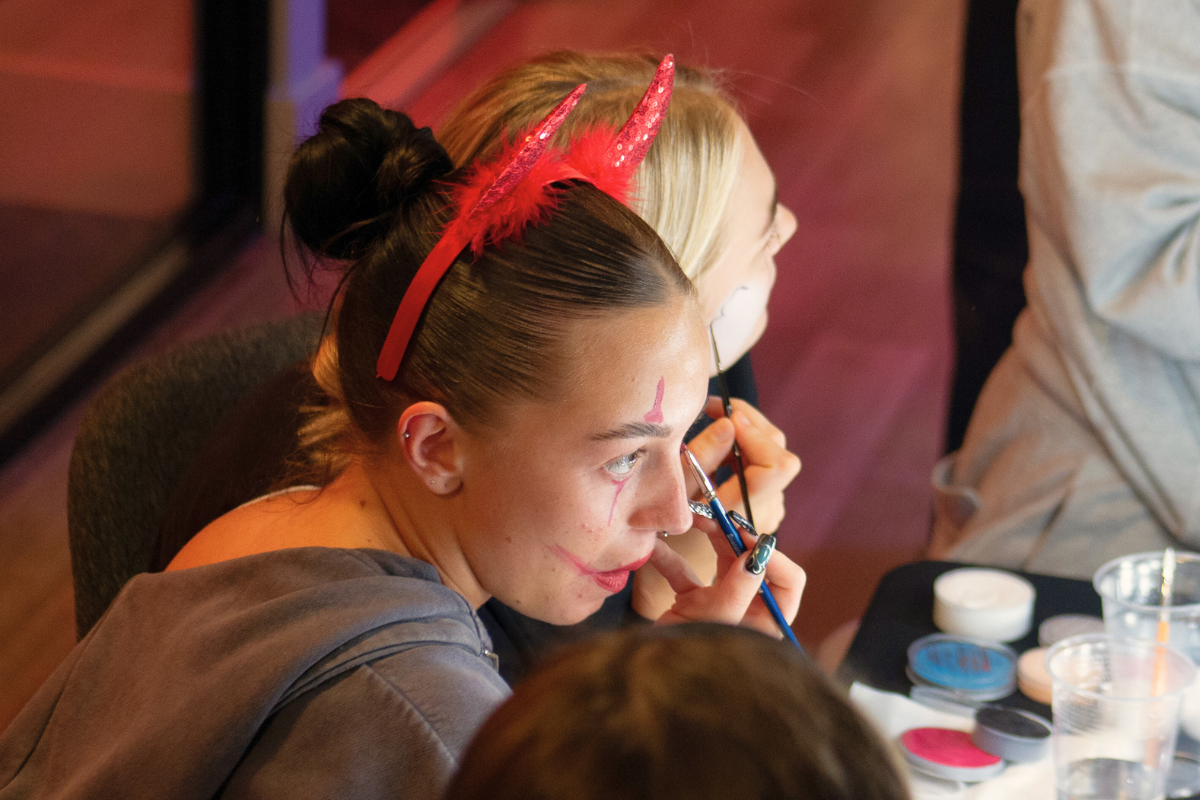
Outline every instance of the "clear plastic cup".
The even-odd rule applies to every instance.
[[[1160,616],[1165,616],[1168,623],[1166,643],[1191,658],[1194,663],[1200,663],[1200,555],[1189,553],[1177,553],[1170,605],[1162,606],[1163,551],[1153,551],[1116,558],[1103,565],[1095,574],[1093,584],[1102,601],[1106,632],[1115,637],[1157,641]],[[1200,685],[1195,685],[1186,695],[1181,720],[1184,731],[1194,739],[1200,739]]]
[[[1050,649],[1046,661],[1053,685],[1053,743],[1057,797],[1078,800],[1159,800],[1164,797],[1165,781],[1174,756],[1183,691],[1192,685],[1196,671],[1190,659],[1174,649],[1149,641],[1115,638],[1103,633],[1066,638]]]

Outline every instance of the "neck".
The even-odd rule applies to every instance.
[[[480,585],[462,550],[455,520],[456,497],[437,494],[426,488],[404,464],[376,463],[355,460],[329,488],[342,483],[349,495],[358,498],[358,513],[365,516],[372,531],[378,531],[373,537],[381,542],[381,548],[423,561],[436,568],[444,585],[459,593],[476,609],[491,597]]]

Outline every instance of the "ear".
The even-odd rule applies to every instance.
[[[451,495],[460,488],[462,481],[462,458],[464,432],[443,405],[423,400],[410,406],[401,415],[397,424],[398,445],[413,472],[430,491],[440,495]]]

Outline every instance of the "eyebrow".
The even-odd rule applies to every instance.
[[[594,441],[607,441],[634,438],[668,438],[671,434],[671,428],[665,425],[641,422],[630,422],[591,436]]]

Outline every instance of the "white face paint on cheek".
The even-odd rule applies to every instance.
[[[752,343],[750,339],[759,320],[765,312],[771,289],[769,282],[764,279],[755,279],[734,289],[726,299],[711,324],[723,367],[727,368],[747,351]],[[710,357],[710,372],[715,373],[716,369],[715,361]]]

